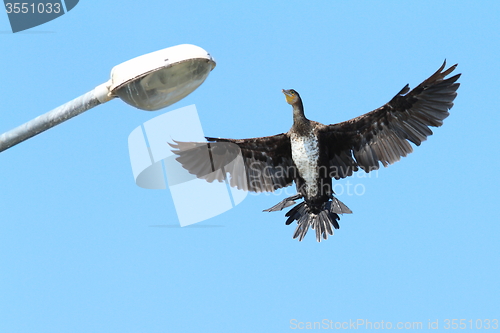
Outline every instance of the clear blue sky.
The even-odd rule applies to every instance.
[[[112,66],[139,55],[178,44],[189,43],[203,47],[217,59],[217,66],[200,89],[175,105],[157,112],[141,112],[116,99],[0,154],[0,332],[288,332],[298,322],[366,320],[373,322],[427,322],[438,320],[442,330],[446,319],[500,319],[500,222],[498,209],[499,159],[499,2],[403,1],[254,1],[250,2],[162,1],[82,1],[69,14],[23,33],[11,34],[6,13],[0,20],[2,51],[0,57],[0,134],[78,96],[107,80]],[[282,198],[269,195],[249,196],[234,209],[194,226],[180,229],[169,190],[144,190],[134,184],[126,140],[133,129],[157,115],[195,103],[206,135],[237,138],[271,135],[287,131],[292,124],[291,110],[280,90],[289,87],[301,92],[308,117],[327,124],[346,120],[383,105],[407,83],[414,87],[437,69],[445,58],[463,74],[458,97],[445,124],[410,156],[368,178],[353,177],[338,184],[362,184],[364,195],[338,195],[355,213],[343,216],[337,234],[319,245],[310,233],[302,243],[291,239],[294,226],[285,226],[283,213],[261,213]],[[202,198],[193,193],[193,208]]]

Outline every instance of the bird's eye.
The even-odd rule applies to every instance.
[[[295,93],[294,89],[293,91],[292,89],[290,92],[291,95],[294,95]]]

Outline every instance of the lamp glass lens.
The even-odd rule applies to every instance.
[[[212,63],[206,59],[192,59],[177,63],[150,73],[126,84],[116,90],[116,94],[124,101],[129,104],[142,110],[153,111],[166,107],[180,100],[188,95],[201,85],[208,76],[212,68]]]

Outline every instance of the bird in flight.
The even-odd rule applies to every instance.
[[[297,225],[292,238],[302,241],[310,227],[315,230],[318,243],[333,234],[333,230],[339,228],[339,214],[353,213],[350,209],[333,195],[332,181],[350,176],[360,169],[366,172],[377,170],[381,164],[385,167],[414,151],[410,142],[418,146],[433,133],[429,127],[440,127],[447,116],[457,94],[459,74],[446,78],[458,65],[452,66],[445,70],[446,61],[435,73],[411,91],[408,84],[383,106],[363,115],[341,123],[326,125],[308,119],[305,115],[302,99],[294,89],[282,90],[293,111],[293,125],[288,132],[272,136],[244,139],[230,139],[206,137],[208,142],[175,142],[170,144],[178,160],[188,172],[208,181],[227,181],[227,174],[231,175],[229,185],[242,190],[256,192],[271,192],[291,185],[294,181],[298,193],[263,211],[272,212],[294,205],[286,214],[286,226],[296,221]],[[304,200],[296,205],[298,199]]]

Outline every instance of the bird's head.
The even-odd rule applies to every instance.
[[[285,95],[287,103],[291,105],[292,105],[299,101],[300,100],[300,96],[299,95],[295,90],[291,89],[288,90],[282,89],[282,91]]]

